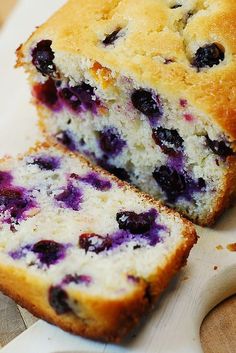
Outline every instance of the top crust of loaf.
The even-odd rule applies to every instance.
[[[199,110],[205,114],[225,132],[231,140],[236,140],[236,89],[235,85],[236,69],[236,2],[232,0],[190,0],[186,1],[158,0],[95,0],[69,0],[66,5],[53,15],[45,24],[38,28],[25,44],[18,49],[18,64],[23,64],[31,46],[41,39],[52,39],[52,50],[63,52],[70,55],[79,55],[100,63],[104,66],[136,80],[138,84],[155,89],[160,93],[174,99],[179,99],[180,95]],[[191,60],[199,48],[212,43],[219,44],[225,50],[225,58],[220,64],[198,70],[191,65]],[[106,48],[102,43],[106,36],[114,32],[117,28],[121,28],[123,34],[115,44]],[[170,59],[174,61],[165,66],[164,61]],[[183,2],[182,7],[170,8]]]

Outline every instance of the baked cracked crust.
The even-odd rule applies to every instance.
[[[117,72],[122,72],[129,77],[133,77],[139,82],[143,82],[167,96],[178,97],[180,91],[191,104],[210,117],[210,121],[214,121],[234,142],[236,138],[236,93],[235,86],[236,64],[236,5],[234,0],[184,1],[182,7],[172,9],[174,5],[181,2],[157,0],[129,0],[95,1],[69,0],[50,20],[40,27],[20,49],[19,54],[19,63],[25,62],[23,58],[32,44],[43,38],[52,39],[54,52],[63,51],[66,56],[81,55],[99,63]],[[197,49],[212,41],[221,45],[225,51],[225,61],[209,70],[205,69],[199,72],[191,65],[191,61]],[[118,28],[124,29],[124,35],[117,45],[106,51],[101,44],[101,40]],[[164,60],[173,60],[172,65],[163,65]]]

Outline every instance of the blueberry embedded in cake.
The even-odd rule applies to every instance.
[[[41,117],[40,125],[46,133],[72,150],[76,150],[123,180],[128,181],[201,225],[211,225],[227,206],[234,192],[236,175],[235,143],[236,139],[235,121],[236,117],[235,68],[234,42],[232,33],[236,31],[236,11],[227,0],[203,2],[149,0],[138,3],[134,0],[112,0],[106,3],[99,0],[93,12],[94,1],[70,0],[61,11],[36,31],[18,52],[19,63],[29,72],[36,104]],[[204,180],[204,187],[198,187],[198,180]],[[71,33],[69,39],[62,33]],[[65,20],[64,12],[70,14]],[[221,26],[224,17],[224,30]]]
[[[98,168],[93,168],[78,154],[74,154],[60,146],[45,144],[14,160],[8,159],[0,162],[0,289],[36,315],[73,333],[98,340],[117,342],[127,335],[137,324],[167,285],[172,277],[185,263],[191,248],[196,241],[196,233],[191,223],[182,219],[156,202]],[[147,287],[150,293],[147,299]]]

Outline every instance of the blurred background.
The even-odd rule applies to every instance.
[[[7,16],[13,8],[16,3],[17,0],[0,0],[0,26],[2,25]]]

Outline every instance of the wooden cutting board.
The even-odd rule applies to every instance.
[[[149,352],[157,344],[166,340],[170,341],[170,331],[177,332],[180,327],[184,330],[181,337],[176,335],[178,341],[173,340],[172,345],[175,353],[183,353],[188,340],[186,336],[194,337],[195,343],[185,352],[194,353],[195,348],[199,350],[198,332],[202,319],[212,306],[228,295],[236,292],[236,288],[231,287],[236,281],[235,269],[236,259],[236,253],[230,253],[226,247],[228,243],[236,241],[236,211],[229,211],[217,226],[215,231],[200,230],[201,238],[199,243],[190,258],[189,265],[172,286],[177,287],[174,291],[170,290],[164,295],[155,313],[151,317],[149,324],[144,329],[145,333],[149,328],[153,339],[146,341]],[[231,298],[217,308],[205,319],[201,329],[202,344],[206,353],[236,353],[236,298]],[[0,294],[0,345],[5,345],[35,322],[35,318],[24,310],[16,306],[14,302]],[[17,1],[15,0],[0,0],[0,25]],[[46,341],[55,329],[45,324],[39,323],[34,327],[33,331],[36,336],[44,332]],[[23,95],[21,103],[25,104],[24,109],[19,102],[17,111],[22,114],[28,111],[30,119],[33,114],[28,105],[28,98]],[[14,137],[11,142],[5,140],[6,152],[16,150],[23,144],[24,138],[16,145]],[[56,335],[58,342],[74,342],[74,339],[58,330]],[[21,342],[32,341],[31,331],[21,338]],[[15,31],[19,12],[12,21],[12,26],[9,30]],[[5,351],[13,352],[19,343],[13,345]],[[165,326],[169,320],[175,323],[168,326],[168,332],[165,331]],[[188,322],[189,313],[194,314],[187,326],[182,323]],[[156,336],[155,326],[159,326],[160,337]],[[15,85],[15,74],[12,70],[10,75]],[[12,54],[18,42],[18,38],[11,48]],[[218,244],[224,244],[222,250],[215,249]],[[35,1],[31,0],[32,13],[37,8],[32,5]],[[10,115],[13,124],[13,109]],[[178,351],[178,344],[181,340],[180,351]],[[27,132],[23,128],[22,137]],[[196,327],[191,331],[193,322]],[[21,18],[25,17],[22,11]],[[160,318],[164,323],[160,324]],[[28,349],[26,353],[32,353]],[[214,291],[211,289],[217,286]],[[19,82],[18,90],[21,83]],[[54,345],[57,344],[52,340]],[[4,75],[8,79],[7,74]]]

